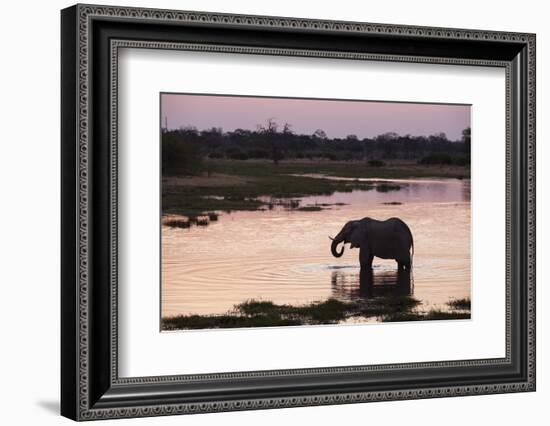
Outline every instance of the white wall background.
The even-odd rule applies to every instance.
[[[3,202],[0,211],[0,321],[1,333],[0,356],[0,415],[3,424],[69,424],[68,420],[58,416],[59,394],[59,203],[59,121],[59,10],[73,3],[65,1],[53,0],[48,2],[28,1],[6,3],[2,6],[0,85],[0,183]],[[550,126],[544,118],[550,115],[548,84],[550,73],[550,34],[543,2],[534,0],[514,1],[507,0],[444,2],[427,0],[380,2],[341,0],[333,2],[282,0],[263,2],[247,0],[131,0],[110,1],[104,0],[104,4],[242,13],[466,28],[537,32],[538,182],[538,367],[538,391],[533,393],[291,409],[148,419],[118,420],[119,424],[175,424],[202,425],[225,424],[254,425],[315,423],[319,426],[360,422],[364,424],[459,425],[481,421],[501,425],[516,425],[530,420],[544,425],[550,393],[550,360],[548,346],[550,339],[550,316],[544,306],[550,302],[550,291],[545,287],[550,275],[545,267],[550,251],[549,226],[543,220],[550,215],[550,197],[545,185],[550,185],[550,169],[544,165],[550,157],[548,143]]]

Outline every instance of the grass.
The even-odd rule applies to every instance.
[[[309,160],[281,162],[278,166],[269,161],[255,160],[245,161],[216,159],[205,161],[205,172],[203,176],[180,181],[172,179],[163,179],[162,192],[162,214],[175,214],[190,217],[206,215],[216,212],[251,211],[271,209],[276,205],[281,205],[285,208],[306,211],[320,211],[312,207],[300,207],[298,198],[310,195],[330,195],[336,192],[350,192],[354,190],[375,190],[379,192],[399,191],[403,185],[394,183],[362,181],[358,178],[390,179],[420,177],[442,177],[462,179],[469,176],[469,166],[440,166],[420,165],[410,161],[388,162],[379,167],[370,167],[363,162]],[[303,176],[308,174],[319,174],[351,178],[354,180],[334,180]],[[220,185],[220,179],[225,180],[226,185]],[[265,200],[270,197],[276,201]],[[216,220],[210,217],[210,221]]]
[[[447,301],[447,305],[453,309],[462,310],[470,310],[471,308],[471,300],[468,298],[464,298],[462,299],[454,299],[448,302]]]
[[[189,228],[191,225],[191,221],[187,219],[181,219],[177,218],[179,219],[170,219],[164,222],[164,224],[170,227],[177,228]]]
[[[324,301],[301,305],[276,304],[270,301],[249,300],[234,306],[233,310],[221,315],[184,315],[162,318],[162,330],[218,328],[259,327],[268,326],[303,325],[334,324],[351,317],[374,317],[384,315],[396,314],[401,311],[413,309],[421,302],[411,297],[401,296],[399,297],[382,297],[359,302],[344,302],[331,298]]]
[[[371,167],[360,161],[326,161],[320,160],[284,161],[275,166],[272,161],[246,161],[214,160],[208,163],[207,168],[214,173],[225,173],[233,175],[253,176],[258,177],[276,174],[302,174],[313,173],[352,178],[367,178],[390,179],[421,177],[440,177],[455,178],[459,176],[468,178],[470,168],[466,166],[442,166],[420,165],[412,161],[388,162],[382,167]]]
[[[335,324],[351,318],[377,318],[382,322],[395,322],[437,320],[470,319],[469,299],[450,300],[447,304],[452,310],[431,309],[425,312],[418,309],[422,302],[410,296],[384,296],[366,300],[346,302],[331,298],[321,302],[317,302],[301,305],[277,304],[271,301],[255,300],[248,300],[234,306],[232,310],[220,315],[182,315],[162,318],[161,329],[163,330],[258,327],[275,326]]]
[[[382,192],[397,191],[401,189],[401,187],[400,185],[392,184],[382,183],[377,185],[376,185],[375,189],[377,190],[375,191]]]
[[[334,162],[318,161],[284,162],[277,165],[267,161],[208,160],[206,166],[208,173],[204,176],[229,176],[237,180],[234,185],[219,186],[214,179],[203,178],[200,185],[170,184],[170,179],[163,183],[162,190],[163,213],[191,216],[205,215],[209,212],[227,212],[243,210],[253,211],[268,208],[270,202],[258,198],[268,196],[278,199],[289,199],[312,195],[329,195],[335,192],[350,192],[355,189],[385,192],[399,190],[402,186],[391,183],[375,183],[356,180],[346,181],[338,181],[297,175],[316,173],[329,175],[356,178],[376,178],[385,179],[390,178],[427,177],[441,176],[452,177],[468,175],[468,168],[447,170],[437,166],[423,166],[410,163],[387,164],[383,167],[368,167],[362,162]]]
[[[310,212],[315,211],[322,211],[323,209],[323,207],[319,206],[302,206],[304,207],[300,207],[296,210],[301,211],[306,211]]]
[[[470,319],[471,315],[470,312],[443,311],[438,309],[433,309],[427,312],[399,312],[386,315],[381,318],[382,322],[398,322],[413,321],[436,320],[465,319]]]
[[[462,299],[453,299],[446,303],[450,310],[448,311],[444,311],[440,309],[432,309],[426,312],[414,311],[406,311],[393,313],[382,317],[383,322],[415,321],[426,320],[438,320],[461,319],[471,319],[471,302],[469,298],[464,298]]]

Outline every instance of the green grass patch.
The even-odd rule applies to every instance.
[[[426,312],[417,310],[421,301],[409,296],[386,296],[365,300],[346,302],[331,298],[324,301],[301,305],[277,304],[271,301],[249,300],[236,305],[230,311],[220,315],[184,315],[162,318],[162,330],[258,327],[294,325],[310,325],[335,324],[350,318],[371,318],[376,317],[383,322],[393,322],[437,320],[470,319],[471,315],[468,309],[446,311],[439,309],[432,309]]]
[[[354,178],[376,178],[383,179],[421,177],[469,177],[469,167],[456,167],[446,168],[420,165],[412,163],[390,164],[380,167],[370,167],[363,162],[336,162],[320,161],[282,162],[277,165],[269,161],[207,160],[204,165],[210,175],[223,175],[238,176],[243,178],[241,183],[229,186],[209,185],[207,179],[202,185],[171,185],[165,181],[162,186],[162,205],[163,213],[179,214],[184,216],[205,214],[212,211],[220,211],[224,212],[261,210],[269,207],[269,201],[259,201],[259,197],[272,197],[278,199],[289,199],[312,195],[330,195],[336,192],[350,192],[354,190],[376,190],[382,192],[399,190],[401,185],[390,183],[375,183],[356,180],[350,181],[340,181],[295,175],[316,174]]]
[[[387,315],[382,316],[381,320],[384,322],[398,322],[413,321],[436,320],[466,319],[471,319],[471,313],[469,312],[444,311],[437,309],[433,309],[427,312],[397,312]]]
[[[322,211],[323,209],[323,207],[319,206],[304,206],[296,209],[298,211],[306,211],[310,212],[317,211]]]
[[[162,318],[162,330],[169,330],[215,328],[259,327],[268,326],[334,324],[353,317],[360,317],[364,318],[395,314],[399,312],[411,310],[421,302],[411,297],[400,296],[398,297],[381,297],[364,301],[346,302],[331,298],[321,302],[315,302],[303,305],[276,304],[270,301],[249,300],[234,306],[233,310],[221,315],[184,315]]]

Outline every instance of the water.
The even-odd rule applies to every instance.
[[[446,309],[448,300],[470,297],[470,181],[453,179],[403,179],[398,181],[403,187],[398,191],[357,190],[335,193],[329,196],[311,196],[300,198],[300,206],[328,204],[322,211],[299,211],[277,208],[270,210],[221,214],[218,221],[207,226],[184,229],[162,226],[162,316],[224,313],[237,304],[249,299],[271,300],[276,303],[303,304],[332,297],[345,301],[374,297],[386,294],[411,295],[422,302],[422,309]],[[346,221],[366,217],[382,220],[391,217],[399,217],[409,225],[414,237],[414,269],[410,275],[398,275],[395,261],[374,258],[372,273],[360,272],[358,258],[359,250],[347,248],[342,258],[331,256],[329,235],[335,236]],[[402,203],[397,206],[383,203]]]

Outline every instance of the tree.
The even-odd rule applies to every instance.
[[[464,150],[466,155],[470,156],[471,150],[471,129],[472,128],[468,127],[462,130],[462,141],[464,144]]]
[[[202,155],[199,144],[189,140],[182,131],[170,131],[162,134],[162,169],[163,175],[198,175],[202,170]]]
[[[325,141],[327,138],[326,132],[321,129],[317,129],[313,134],[313,137],[322,141]]]
[[[268,118],[266,127],[259,125],[258,130],[263,134],[266,140],[271,147],[272,157],[274,164],[277,165],[282,158],[282,154],[279,145],[278,125],[274,118]],[[287,126],[285,123],[285,131],[287,130]]]

